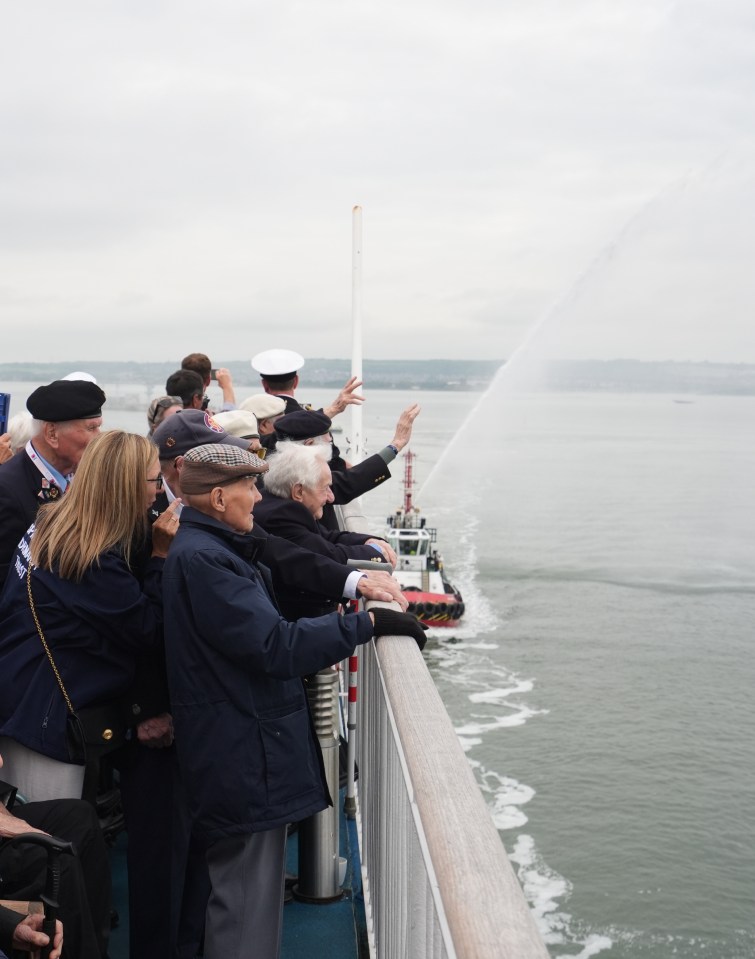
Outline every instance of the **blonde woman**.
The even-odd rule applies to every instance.
[[[40,508],[35,522],[18,545],[0,601],[0,750],[5,760],[5,776],[30,800],[80,797],[84,779],[84,758],[72,742],[72,711],[78,714],[96,706],[107,707],[127,691],[133,681],[137,656],[162,645],[161,577],[164,559],[178,523],[174,504],[152,527],[151,554],[142,583],[134,573],[134,562],[148,540],[147,514],[161,483],[157,450],[147,438],[120,431],[109,431],[94,439],[84,452],[73,483],[63,497]]]

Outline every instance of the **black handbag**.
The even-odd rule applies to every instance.
[[[56,665],[38,619],[31,588],[31,563],[27,570],[27,590],[31,612],[39,635],[65,701],[67,709],[66,740],[69,762],[79,765],[85,765],[88,761],[97,759],[125,743],[128,726],[119,701],[91,706],[75,710]]]

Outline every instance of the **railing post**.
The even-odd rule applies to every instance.
[[[309,704],[322,754],[328,788],[334,804],[301,822],[298,831],[298,884],[292,889],[297,899],[315,903],[327,903],[340,899],[342,895],[339,883],[339,816],[338,812],[339,780],[338,673],[330,667],[306,678],[306,685]]]
[[[356,650],[348,659],[348,690],[347,713],[347,776],[346,793],[344,803],[344,813],[347,819],[355,820],[357,811],[356,792],[356,740],[357,718],[358,678],[358,656]]]

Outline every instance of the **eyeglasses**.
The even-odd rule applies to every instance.
[[[163,483],[163,476],[160,472],[156,477],[152,478],[147,478],[146,481],[152,483],[156,483],[156,489],[161,487]]]

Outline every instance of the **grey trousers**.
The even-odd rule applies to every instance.
[[[285,872],[285,856],[287,829],[285,825],[276,829],[219,840],[207,849],[207,859],[212,889],[207,908],[204,957],[208,959],[278,959],[280,951]]]

